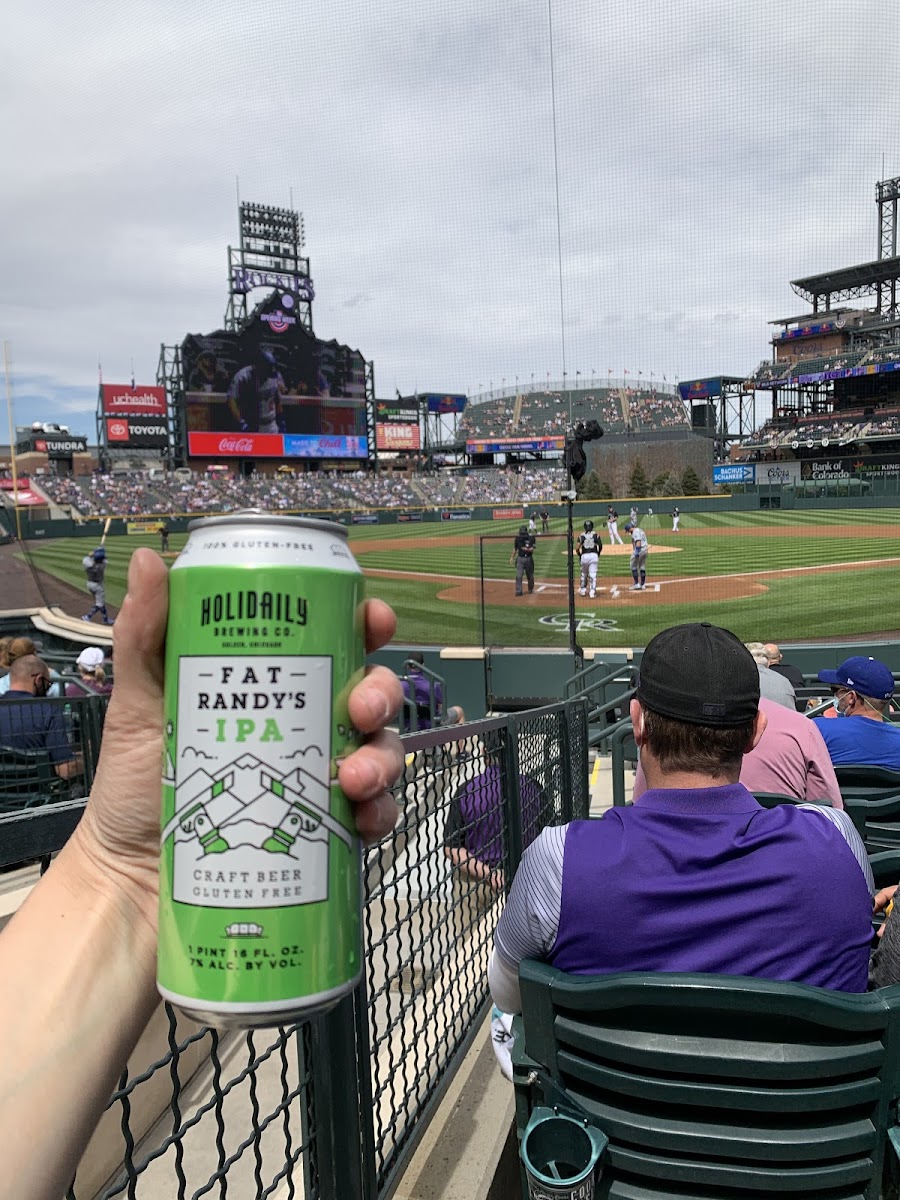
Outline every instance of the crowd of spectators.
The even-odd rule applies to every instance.
[[[188,477],[177,472],[161,473],[155,477],[95,475],[77,479],[43,476],[40,485],[54,503],[72,508],[85,517],[221,512],[250,507],[261,507],[271,511],[349,508],[417,506],[422,503],[405,474],[389,472],[374,474],[361,472],[350,473],[315,472],[292,475],[254,475],[246,477],[197,473]]]
[[[41,486],[55,503],[85,517],[167,515],[224,512],[255,506],[270,511],[300,511],[437,506],[455,503],[467,504],[550,501],[557,497],[565,478],[563,469],[549,465],[483,468],[462,472],[434,471],[412,475],[399,472],[344,472],[235,476],[228,474],[161,472],[154,475],[122,477],[98,474],[77,479],[54,476],[41,476]]]
[[[469,504],[502,503],[516,500],[517,476],[513,468],[486,468],[466,474],[463,495],[463,503]]]
[[[632,392],[629,398],[629,405],[632,425],[642,429],[665,429],[689,427],[690,421],[684,402],[676,394],[649,389]]]
[[[563,436],[570,421],[597,419],[608,434],[621,433],[689,426],[685,405],[676,394],[656,387],[615,389],[598,388],[567,391],[531,391],[514,398],[507,397],[469,405],[460,421],[460,433],[465,439]]]

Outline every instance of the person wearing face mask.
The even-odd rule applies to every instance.
[[[872,658],[855,656],[846,660],[835,670],[823,670],[818,673],[818,679],[831,687],[836,714],[844,720],[813,719],[824,737],[833,765],[862,765],[877,766],[900,771],[900,728],[887,720],[885,714],[895,690],[893,675],[886,665]]]
[[[12,662],[9,673],[10,687],[0,699],[0,745],[23,750],[42,750],[47,752],[58,776],[68,779],[81,774],[84,770],[81,758],[71,747],[66,730],[61,706],[45,701],[51,685],[49,667],[35,655],[26,655]]]

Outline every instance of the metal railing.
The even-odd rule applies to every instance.
[[[487,966],[496,920],[521,855],[544,826],[588,816],[587,702],[583,699],[463,726],[433,730],[405,737],[406,770],[395,792],[402,813],[396,829],[363,854],[364,971],[358,987],[330,1011],[303,1024],[252,1033],[223,1033],[197,1026],[163,1006],[155,1018],[167,1051],[146,1065],[132,1059],[133,1075],[124,1072],[103,1119],[120,1145],[111,1177],[97,1178],[83,1162],[66,1200],[167,1197],[304,1197],[308,1200],[389,1200],[488,1010]],[[48,806],[0,818],[0,865],[49,854],[65,843],[84,803]]]

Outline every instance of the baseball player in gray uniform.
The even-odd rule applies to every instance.
[[[632,541],[632,551],[630,561],[630,567],[634,582],[629,590],[636,591],[646,590],[646,564],[649,547],[646,534],[640,527],[629,522],[625,528],[626,533],[630,534]]]
[[[90,622],[95,614],[99,612],[102,616],[103,623],[109,625],[114,623],[107,613],[104,582],[106,566],[106,553],[105,548],[101,546],[91,554],[84,557],[82,561],[82,565],[86,575],[87,582],[86,586],[94,601],[93,607],[81,618],[86,622]]]

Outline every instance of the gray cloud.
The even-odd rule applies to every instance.
[[[0,197],[0,334],[13,344],[18,420],[62,418],[91,430],[98,357],[107,379],[154,378],[160,345],[220,324],[225,304],[226,245],[236,237],[235,175],[243,197],[303,209],[316,292],[315,331],[357,347],[374,360],[378,391],[460,390],[562,373],[546,4],[541,0],[369,5],[333,0],[200,3],[35,5],[13,0],[7,6],[0,107],[20,117],[6,124]],[[798,0],[787,9],[771,0],[688,0],[668,7],[653,0],[554,0],[564,306],[568,374],[630,370],[670,377],[747,371],[767,355],[768,321],[803,309],[787,279],[875,256],[874,182],[898,141],[893,7],[878,0]]]

